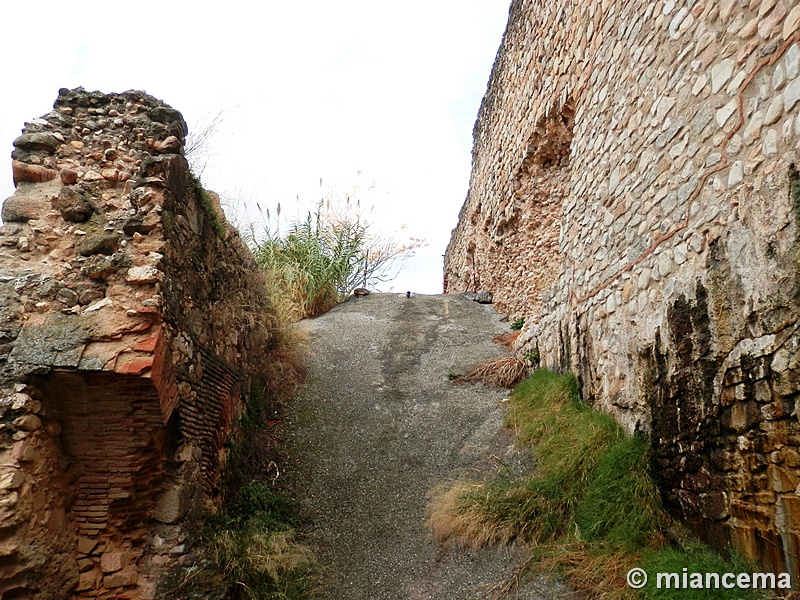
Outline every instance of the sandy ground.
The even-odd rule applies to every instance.
[[[461,297],[376,294],[346,302],[324,316],[304,323],[313,353],[308,381],[288,412],[288,449],[297,461],[291,476],[293,486],[312,522],[311,540],[324,567],[320,595],[331,600],[438,599],[492,598],[491,587],[509,575],[522,558],[521,553],[508,548],[473,551],[435,545],[425,524],[427,500],[433,489],[472,468],[492,448],[497,451],[497,432],[502,426],[502,402],[508,391],[473,385],[457,385],[448,380],[447,373],[462,372],[481,361],[506,355],[505,349],[490,341],[493,336],[509,329],[492,307],[478,304]],[[515,596],[521,598],[565,598],[564,588],[543,578]]]

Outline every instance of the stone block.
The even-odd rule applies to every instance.
[[[106,574],[120,571],[130,563],[130,554],[126,552],[104,552],[101,557],[101,569]]]
[[[188,513],[191,507],[191,502],[192,490],[187,486],[174,485],[164,491],[158,499],[154,513],[154,518],[161,523],[169,524],[178,522]]]
[[[52,154],[59,148],[63,141],[63,136],[44,132],[31,132],[22,134],[13,141],[14,148],[31,152],[44,152]]]
[[[101,577],[102,577],[102,572],[98,569],[91,569],[93,570],[82,572],[80,573],[77,587],[75,588],[77,592],[92,590],[97,588]]]
[[[759,36],[765,39],[769,38],[772,31],[780,25],[783,30],[785,25],[784,20],[787,15],[787,11],[783,2],[778,2],[773,10],[759,23],[758,30]]]
[[[777,131],[773,128],[767,130],[766,134],[764,136],[762,144],[762,152],[765,157],[774,156],[778,151],[778,136]]]
[[[12,172],[14,185],[17,187],[25,183],[42,183],[52,181],[58,176],[58,172],[40,165],[31,164],[14,160],[12,163]]]
[[[14,420],[13,425],[18,428],[24,431],[31,432],[35,431],[41,427],[42,423],[40,419],[35,414],[25,414]]]
[[[758,406],[755,402],[737,402],[728,410],[723,413],[722,422],[723,426],[737,433],[742,433],[756,426],[763,418]]]
[[[732,100],[716,111],[715,116],[716,122],[719,127],[722,128],[726,125],[728,121],[734,114],[737,110],[738,106],[736,100]]]
[[[136,285],[144,285],[154,283],[160,280],[161,276],[161,272],[156,268],[152,266],[137,266],[129,269],[126,275],[126,282]]]
[[[778,94],[770,103],[765,114],[764,121],[765,126],[773,125],[775,123],[780,119],[784,112],[784,97]]]
[[[148,369],[152,368],[154,360],[153,356],[148,356],[130,359],[118,359],[114,368],[115,372],[122,374],[132,374],[137,375],[141,374]]]
[[[79,558],[76,562],[78,569],[80,573],[84,573],[93,569],[96,562],[89,558]]]
[[[735,61],[732,59],[725,59],[715,64],[711,69],[712,94],[718,93],[732,76],[735,66]]]
[[[154,142],[153,146],[152,146],[155,151],[161,154],[175,153],[179,152],[183,145],[179,139],[175,136],[169,136],[161,141]]]
[[[800,468],[800,452],[795,448],[791,448],[785,447],[781,449],[784,460],[785,465],[790,468]]]
[[[134,566],[128,566],[120,571],[107,575],[103,577],[103,585],[105,588],[112,589],[127,586],[135,585],[138,580],[138,573]]]
[[[12,449],[12,458],[20,462],[30,462],[36,460],[38,457],[38,452],[30,440],[20,440],[15,443]]]
[[[770,486],[772,490],[779,493],[786,492],[793,492],[800,483],[800,478],[795,470],[787,468],[783,466],[775,465],[770,465],[768,472],[770,482]]]
[[[50,204],[48,199],[35,194],[24,193],[30,190],[26,188],[24,191],[19,190],[13,195],[5,200],[2,207],[2,218],[4,222],[28,222],[28,221],[42,218],[50,209]]]
[[[18,489],[24,481],[25,477],[24,473],[17,469],[6,471],[0,475],[0,490],[11,490]]]
[[[701,493],[698,497],[697,503],[699,512],[704,518],[714,520],[721,520],[727,518],[729,515],[727,498],[724,493],[719,491],[708,493]]]
[[[765,420],[774,421],[772,420],[781,419],[790,415],[794,407],[793,402],[779,398],[772,402],[761,406],[761,412]]]
[[[75,170],[67,168],[62,168],[59,173],[61,181],[65,185],[74,185],[78,180],[78,174]]]
[[[729,173],[728,180],[728,187],[732,187],[738,185],[743,182],[744,176],[744,167],[742,161],[735,161],[731,166]]]
[[[53,207],[60,212],[61,216],[67,221],[77,223],[82,223],[88,221],[95,212],[95,207],[88,195],[72,187],[65,187],[59,193],[52,203]]]
[[[786,40],[793,35],[793,34],[800,26],[800,6],[795,6],[786,17],[783,24],[782,33],[783,40]],[[793,45],[794,48],[797,45]]]
[[[800,99],[800,78],[796,78],[787,85],[783,91],[783,98],[784,110],[787,112],[791,111]]]
[[[787,76],[788,79],[794,79],[800,76],[800,49],[797,44],[792,44],[787,50],[784,56],[784,63]],[[797,7],[792,12],[797,12]]]
[[[79,536],[77,540],[77,549],[80,554],[90,555],[95,548],[96,548],[98,544],[97,540],[87,537]]]
[[[83,256],[102,255],[112,255],[117,249],[120,241],[118,234],[108,233],[86,235],[78,244],[77,249]]]

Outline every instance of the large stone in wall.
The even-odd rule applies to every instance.
[[[527,321],[518,343],[520,352],[536,349],[544,366],[575,371],[588,401],[612,414],[629,430],[650,434],[665,504],[718,549],[733,543],[768,570],[800,576],[800,424],[800,338],[800,175],[800,65],[799,2],[590,2],[513,0],[507,29],[474,130],[473,167],[470,189],[445,257],[449,291],[462,292],[477,285],[493,291],[496,305]]]
[[[4,598],[152,598],[159,569],[187,550],[181,528],[215,502],[225,443],[241,410],[251,376],[260,374],[275,342],[273,312],[252,257],[222,214],[217,197],[205,191],[191,174],[182,152],[187,129],[180,113],[143,92],[105,93],[61,89],[53,111],[27,125],[13,152],[16,192],[2,204],[4,224],[0,230],[0,529],[0,595]]]

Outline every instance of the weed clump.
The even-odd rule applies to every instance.
[[[174,600],[197,600],[211,598],[224,598],[232,600],[292,600],[306,598],[313,585],[314,557],[309,547],[305,545],[299,532],[302,525],[295,502],[280,485],[280,457],[277,452],[275,435],[270,426],[275,424],[277,406],[268,397],[264,386],[256,380],[252,387],[247,409],[240,422],[242,436],[231,448],[223,476],[221,511],[207,519],[199,533],[195,549],[198,560],[193,566],[177,570],[163,580],[160,598]]]
[[[221,209],[217,207],[210,193],[203,187],[202,183],[197,175],[190,171],[189,176],[190,184],[199,205],[206,217],[210,226],[218,237],[222,239],[226,238],[225,226],[223,222],[224,217],[220,216]]]
[[[203,533],[199,554],[208,568],[220,574],[232,598],[252,600],[259,599],[287,600],[305,598],[309,588],[314,562],[312,551],[302,542],[296,528],[298,524],[294,504],[281,492],[276,490],[267,483],[254,481],[247,484],[230,507],[210,521]]]
[[[268,210],[265,233],[258,238],[251,233],[250,244],[259,267],[267,274],[272,297],[280,301],[283,313],[292,321],[321,315],[346,299],[352,290],[389,281],[395,277],[405,258],[413,256],[415,249],[425,244],[421,240],[411,239],[409,243],[402,243],[392,238],[383,238],[373,232],[371,224],[364,219],[359,207],[351,206],[349,198],[344,208],[321,202],[313,213],[309,212],[305,220],[297,220],[283,236],[278,228],[270,230]],[[277,214],[280,218],[280,203]]]

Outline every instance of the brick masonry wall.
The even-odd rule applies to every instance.
[[[14,144],[13,164],[16,193],[4,202],[0,232],[0,536],[0,597],[152,599],[160,571],[187,558],[191,545],[184,526],[217,500],[220,469],[252,376],[263,374],[275,343],[275,318],[253,258],[223,216],[216,196],[203,190],[190,173],[182,151],[187,128],[179,112],[140,91],[109,95],[81,90],[61,90],[53,111],[29,123]]]
[[[800,134],[800,44],[800,3],[780,0],[546,2],[514,0],[509,22],[475,128],[471,186],[444,261],[452,292],[458,292],[476,275],[504,310],[528,320],[518,343],[520,353],[537,348],[543,366],[576,371],[589,402],[611,413],[630,430],[650,433],[665,504],[718,548],[732,542],[767,568],[800,576],[800,474],[798,286],[800,179],[796,167]],[[536,154],[561,158],[541,162],[522,185]],[[557,247],[548,242],[558,230]]]

